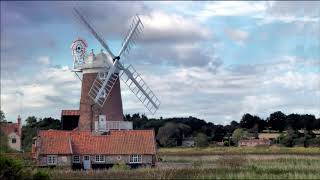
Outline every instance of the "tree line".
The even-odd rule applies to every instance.
[[[312,139],[316,137],[312,132],[312,130],[320,129],[320,118],[317,119],[314,115],[308,114],[291,114],[287,115],[278,110],[277,112],[271,113],[267,118],[263,119],[258,116],[247,113],[243,115],[239,122],[235,121],[231,121],[228,125],[215,124],[192,116],[186,117],[162,118],[149,118],[143,114],[126,114],[124,117],[125,121],[132,121],[134,129],[155,129],[157,145],[165,147],[181,146],[184,138],[192,137],[199,146],[207,146],[209,142],[220,142],[227,141],[226,144],[231,145],[235,145],[240,138],[248,136],[257,137],[259,133],[265,130],[281,132],[288,131],[287,136],[282,137],[283,141],[282,143],[287,146],[293,146],[302,141],[306,143],[308,139]],[[36,136],[38,130],[61,129],[61,124],[60,120],[49,117],[43,118],[37,118],[34,116],[26,117],[25,124],[22,128],[22,146],[25,151],[30,151],[32,142],[32,138]],[[1,121],[5,121],[4,113],[1,111],[0,115]],[[301,134],[297,130],[305,130],[305,133]],[[229,140],[234,137],[233,141]],[[238,128],[237,132],[234,131]]]

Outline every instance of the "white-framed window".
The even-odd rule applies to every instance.
[[[96,155],[95,157],[95,161],[98,162],[105,162],[105,157],[102,155]]]
[[[83,155],[83,160],[85,161],[89,161],[90,160],[90,156],[89,155],[85,155],[84,157]]]
[[[130,155],[130,161],[128,162],[133,163],[141,163],[142,161],[142,155]]]
[[[73,155],[72,160],[73,163],[80,163],[80,156],[78,155]]]
[[[11,142],[12,144],[16,143],[16,139],[17,138],[13,137]]]
[[[100,72],[99,75],[99,79],[102,80],[106,79],[107,75],[107,72]]]
[[[57,163],[57,156],[55,155],[48,155],[47,158],[47,164],[50,165],[56,165]]]

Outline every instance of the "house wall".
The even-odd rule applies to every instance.
[[[56,166],[71,167],[72,163],[71,162],[71,156],[69,155],[57,155],[57,162]],[[38,166],[48,166],[47,161],[47,155],[39,155],[38,162]]]
[[[90,155],[91,164],[115,164],[121,161],[123,161],[129,165],[130,157],[129,155],[113,155],[105,156],[105,162],[96,162],[95,159],[95,155]],[[57,155],[57,162],[56,166],[58,166],[71,167],[73,163],[72,160],[72,155]],[[151,165],[155,164],[155,160],[154,155],[142,155],[142,163],[140,164],[146,164]],[[39,155],[38,162],[38,166],[48,166],[47,161],[47,155]],[[84,163],[83,162],[83,155],[81,155],[80,158],[80,164]]]
[[[13,132],[9,134],[8,135],[8,143],[9,147],[15,150],[20,151],[21,151],[21,139],[19,135],[17,133]],[[14,138],[16,139],[16,143],[12,143],[12,139]]]

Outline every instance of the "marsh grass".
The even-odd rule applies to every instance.
[[[288,155],[320,155],[320,148],[314,147],[310,147],[306,148],[302,147],[296,147],[292,148],[284,147],[279,147],[273,146],[271,147],[219,147],[197,148],[163,148],[159,149],[159,155],[169,155],[182,156],[189,155],[187,156],[198,155],[236,155],[257,154],[261,155],[263,154],[267,154]]]
[[[51,169],[47,171],[53,179],[99,179],[320,179],[320,157],[314,159],[294,158],[285,158],[269,160],[261,160],[247,159],[243,157],[229,157],[225,156],[211,162],[210,163],[202,161],[194,161],[192,167],[184,168],[147,168],[131,169],[127,170],[123,169],[99,170],[83,171],[67,171]]]

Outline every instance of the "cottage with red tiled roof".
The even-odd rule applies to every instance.
[[[17,121],[17,123],[7,122],[1,122],[0,127],[2,129],[0,129],[8,138],[8,145],[11,149],[19,151],[21,151],[21,120],[20,116],[18,116]]]
[[[108,134],[102,135],[94,135],[89,131],[80,131],[76,130],[72,131],[52,130],[48,130],[46,131],[39,131],[38,135],[33,146],[33,151],[38,159],[38,166],[62,166],[78,168],[85,166],[91,167],[109,167],[116,163],[122,161],[129,165],[134,166],[144,165],[149,166],[153,166],[155,163],[156,145],[155,147],[154,130],[127,130],[123,131],[115,130],[111,130]]]

